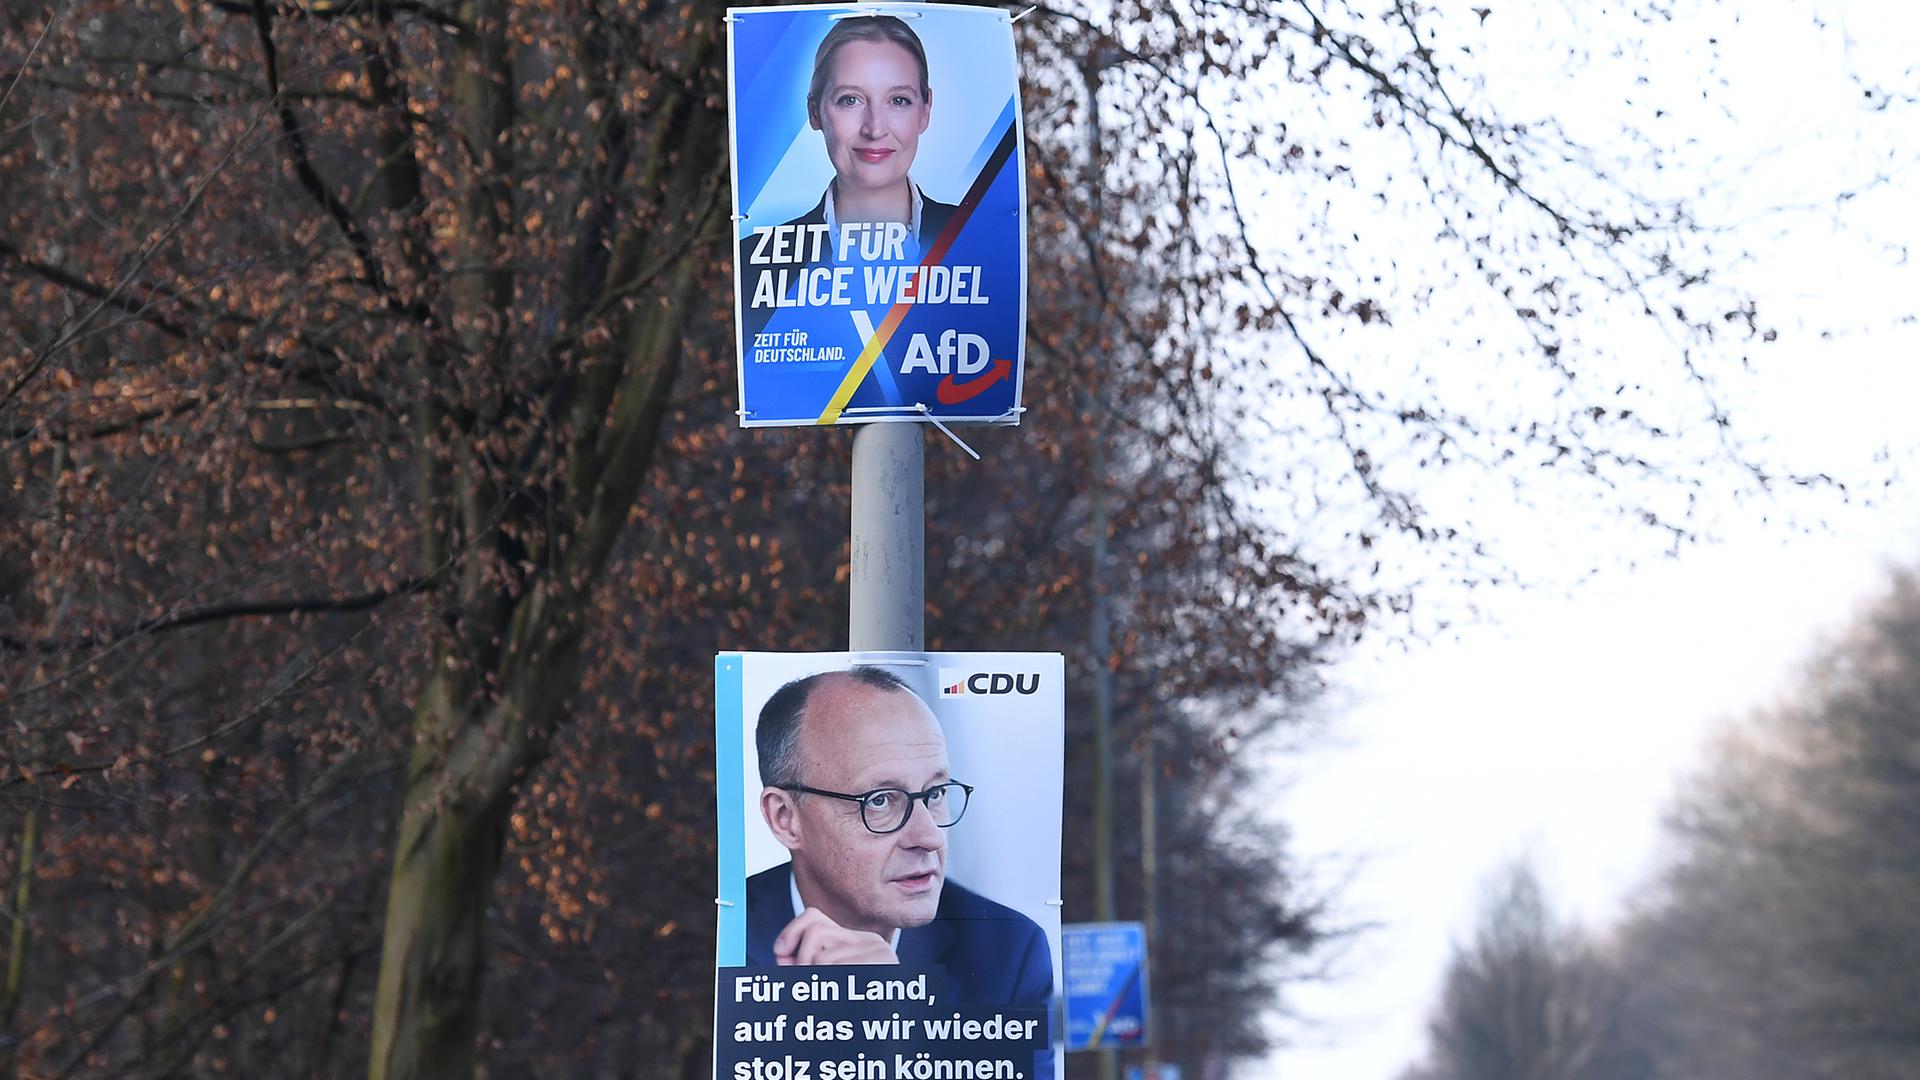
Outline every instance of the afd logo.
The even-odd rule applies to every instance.
[[[943,699],[975,695],[1005,695],[1009,694],[1032,695],[1039,690],[1041,678],[1040,673],[968,672],[963,669],[941,668],[939,672],[940,695]]]

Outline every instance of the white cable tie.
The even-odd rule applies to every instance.
[[[1056,898],[1045,901],[1046,906],[1051,906],[1060,907],[1064,906],[1064,900]]]
[[[925,402],[919,402],[919,407],[924,416],[945,435],[976,461],[981,460],[981,456],[962,440],[945,424],[936,416],[932,414]]]
[[[1038,9],[1039,5],[1035,4],[1029,6],[1011,18],[1010,22],[1015,24]]]
[[[732,221],[736,222],[745,221],[750,219],[750,215],[738,214],[730,215]]]
[[[736,906],[735,902],[721,898],[716,898],[715,901],[716,905],[725,908],[731,908]]]

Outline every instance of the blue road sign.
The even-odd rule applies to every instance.
[[[1141,1047],[1148,1045],[1148,985],[1144,926],[1138,922],[1065,925],[1062,929],[1067,1050],[1080,1050]]]

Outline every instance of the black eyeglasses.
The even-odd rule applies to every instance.
[[[915,801],[922,804],[936,825],[945,829],[960,821],[968,805],[973,786],[950,780],[916,793],[895,787],[881,788],[858,794],[839,793],[800,785],[779,785],[784,790],[813,794],[857,803],[863,823],[870,832],[885,835],[902,829],[910,818]]]

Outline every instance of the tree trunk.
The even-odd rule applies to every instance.
[[[487,427],[496,416],[533,412],[517,395],[478,410],[448,395],[442,364],[431,360],[422,367],[415,421],[424,564],[447,569],[435,587],[451,631],[423,685],[391,871],[373,1026],[369,1080],[471,1080],[484,998],[487,915],[519,787],[566,716],[580,677],[582,635],[595,588],[659,445],[692,311],[707,312],[694,241],[724,237],[723,116],[702,84],[719,47],[716,23],[701,21],[686,46],[688,85],[662,98],[654,112],[637,190],[666,213],[629,215],[646,227],[621,228],[615,201],[586,218],[620,239],[594,238],[581,280],[582,320],[596,307],[619,313],[609,343],[557,363],[543,393],[538,413],[555,425],[517,455],[498,451],[515,437]],[[460,8],[459,58],[450,96],[466,144],[479,149],[475,177],[455,207],[453,274],[443,287],[459,354],[509,369],[515,281],[502,241],[515,230],[511,184],[513,75],[504,0],[470,0]],[[603,124],[610,201],[628,152],[627,121],[609,95]],[[395,153],[394,197],[410,205],[420,186],[406,153]],[[616,303],[637,283],[656,282],[648,302]],[[373,81],[383,97],[397,100],[385,66]],[[430,358],[446,344],[428,340],[422,354]]]
[[[375,1010],[370,1080],[468,1080],[472,1075],[484,984],[486,912],[500,860],[511,799],[507,792],[434,808],[433,772],[416,772],[409,789],[392,873]]]
[[[470,557],[453,580],[458,615],[451,643],[439,649],[416,711],[414,742],[393,856],[374,1018],[369,1080],[470,1080],[484,992],[486,913],[500,863],[517,775],[538,756],[528,743],[529,722],[543,727],[547,717],[527,717],[507,669],[508,633],[541,605],[526,591],[515,597],[484,581],[483,561]],[[514,82],[503,0],[468,0],[457,7],[461,24],[450,96],[455,123],[478,156],[455,212],[454,255],[469,270],[448,283],[455,333],[468,356],[499,356],[513,291],[512,273],[500,265],[499,241],[509,224],[512,200],[503,180],[510,168]],[[435,362],[424,373],[416,447],[430,562],[470,544],[478,551],[501,525],[487,513],[500,492],[469,446],[439,444],[438,421],[445,413]],[[404,152],[390,181],[397,199],[417,193],[418,178]],[[497,692],[486,693],[482,673],[498,675]],[[405,147],[404,136],[383,138],[390,152]],[[384,61],[373,84],[388,92]]]
[[[564,688],[577,681],[578,649],[563,641],[562,647],[521,672],[481,717],[468,714],[474,695],[463,692],[463,681],[444,672],[433,680],[418,709],[416,742],[394,854],[375,1007],[370,1080],[470,1080],[484,992],[487,915],[520,777],[545,751],[540,735],[556,721]]]
[[[15,885],[7,898],[11,905],[12,926],[8,935],[4,972],[0,974],[0,1032],[13,1032],[18,1008],[24,994],[25,952],[28,945],[28,926],[30,915],[30,895],[36,858],[40,807],[37,801],[28,803],[18,842]],[[13,1056],[11,1048],[0,1048],[0,1067],[10,1067]]]

